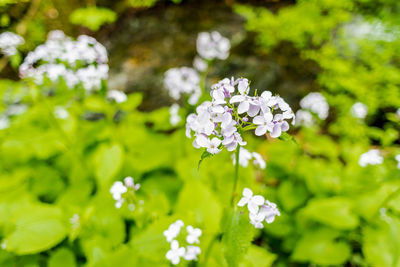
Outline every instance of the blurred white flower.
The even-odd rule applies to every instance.
[[[189,244],[197,243],[201,242],[198,240],[202,233],[201,229],[197,228],[193,228],[193,226],[189,225],[186,229],[188,233],[186,240]]]
[[[122,103],[126,101],[127,100],[127,96],[123,91],[117,90],[109,90],[107,94],[107,98],[116,102],[117,103]]]
[[[239,158],[239,164],[243,167],[247,167],[250,160],[254,158],[253,164],[256,165],[257,165],[262,169],[266,168],[266,164],[261,155],[255,152],[250,152],[246,149],[242,147],[240,147]],[[232,154],[231,159],[232,157],[233,163],[235,166],[236,162],[235,154]]]
[[[367,116],[368,110],[367,106],[364,104],[360,102],[356,102],[351,108],[351,115],[356,118],[363,119]]]
[[[171,249],[167,252],[166,257],[166,258],[171,261],[171,263],[175,265],[179,264],[180,260],[180,258],[184,256],[185,254],[185,248],[183,247],[179,247],[179,245],[178,241],[174,240],[171,243]]]
[[[194,59],[193,64],[194,68],[200,72],[204,72],[207,68],[208,67],[208,63],[200,57],[198,56],[197,55]]]
[[[164,84],[168,91],[170,96],[175,100],[179,100],[182,95],[185,94],[189,95],[189,99],[188,102],[192,105],[196,104],[201,95],[201,90],[199,85],[200,79],[199,75],[194,69],[187,67],[183,67],[179,68],[173,68],[168,70],[165,74],[164,80]]]
[[[197,256],[201,253],[201,251],[200,247],[196,246],[187,246],[186,248],[186,252],[184,256],[184,259],[190,261],[194,260],[198,260]]]
[[[181,230],[181,229],[184,225],[183,221],[179,220],[177,220],[177,221],[170,225],[168,229],[163,232],[163,233],[167,240],[167,242],[172,242],[179,234]]]
[[[312,115],[309,111],[300,109],[296,113],[296,127],[297,125],[301,126],[301,125],[306,127],[310,127],[311,126],[315,123]]]
[[[8,117],[4,115],[0,115],[0,130],[2,130],[8,128],[10,125],[10,121]]]
[[[116,181],[112,186],[110,190],[110,192],[115,200],[117,201],[115,205],[116,205],[116,208],[120,208],[121,207],[124,200],[122,197],[122,194],[126,193],[128,189],[127,188],[121,181]]]
[[[68,118],[69,117],[69,113],[68,112],[64,107],[60,106],[56,106],[54,109],[54,116],[59,119],[63,119],[63,120]]]
[[[9,57],[15,55],[17,52],[17,47],[23,44],[24,43],[24,39],[20,36],[17,34],[10,32],[4,32],[0,34],[0,46],[1,52],[5,55]]]
[[[169,108],[170,117],[170,121],[171,125],[175,126],[176,125],[181,121],[181,117],[179,115],[179,105],[175,103],[176,104],[171,105],[170,110]]]
[[[129,177],[124,178],[124,183],[127,188],[131,188],[135,190],[136,191],[140,189],[140,184],[136,184],[134,183],[134,179],[132,177],[128,176]]]
[[[381,155],[379,150],[375,149],[372,149],[367,152],[363,153],[360,157],[358,162],[360,166],[365,167],[368,165],[378,165],[383,163],[383,158]]]
[[[212,33],[206,32],[202,32],[198,34],[196,45],[198,54],[205,59],[210,60],[217,58],[223,60],[225,60],[229,55],[229,51],[231,47],[229,39],[225,38],[217,31],[210,32]]]
[[[395,160],[396,159],[398,163],[397,164],[397,168],[400,169],[400,154],[399,154],[395,156]]]
[[[259,206],[263,205],[264,201],[264,197],[260,195],[254,195],[253,197],[253,191],[248,188],[244,188],[243,193],[242,192],[243,196],[237,205],[240,207],[242,207],[246,205],[247,204],[248,209],[250,213],[258,213],[259,207]]]
[[[300,105],[303,109],[307,109],[314,113],[316,113],[320,119],[324,120],[328,117],[329,107],[328,103],[323,95],[317,92],[312,92],[314,93],[310,93],[306,96],[300,101]]]
[[[252,155],[254,159],[253,163],[254,165],[258,165],[261,169],[265,169],[266,165],[265,161],[264,160],[260,154],[256,152],[253,152]]]
[[[108,78],[108,61],[107,52],[104,46],[97,42],[94,38],[84,35],[79,36],[76,41],[64,35],[62,31],[57,30],[49,33],[47,40],[44,44],[40,45],[33,51],[29,52],[20,66],[19,70],[21,78],[32,78],[38,84],[43,84],[45,76],[53,82],[57,82],[61,77],[70,89],[80,84],[88,91],[92,91],[100,89],[102,81]]]

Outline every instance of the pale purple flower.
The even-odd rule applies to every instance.
[[[264,197],[259,195],[254,195],[253,197],[253,192],[248,188],[244,188],[243,193],[242,192],[243,196],[237,205],[241,207],[242,207],[247,204],[248,209],[250,213],[257,213],[259,209],[259,205],[260,206],[264,204]]]

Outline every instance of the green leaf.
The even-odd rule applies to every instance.
[[[116,143],[111,145],[105,144],[102,145],[97,149],[94,160],[95,170],[95,174],[99,184],[101,185],[105,185],[117,174],[121,167],[123,163],[124,155],[124,151],[121,145]]]
[[[76,265],[75,257],[74,255],[69,249],[65,248],[60,248],[51,254],[50,258],[48,262],[48,267],[75,267]]]
[[[36,204],[34,205],[29,205],[18,208],[15,213],[11,217],[14,221],[15,229],[10,233],[5,236],[4,243],[7,251],[13,252],[19,255],[39,253],[51,248],[63,240],[66,236],[67,230],[62,221],[62,214],[60,209],[56,207],[42,204],[40,205]]]
[[[200,168],[200,166],[203,160],[206,158],[213,156],[214,155],[210,153],[205,150],[202,154],[198,164],[198,171]]]
[[[81,8],[77,9],[72,12],[70,16],[70,22],[74,24],[82,25],[88,28],[93,31],[99,30],[102,25],[106,23],[112,23],[117,19],[117,14],[113,11],[109,9],[105,8],[96,7],[92,6],[93,7]]]
[[[234,267],[239,265],[247,251],[247,250],[250,245],[253,238],[253,231],[254,227],[250,223],[248,216],[240,212],[234,211],[228,216],[224,226],[224,232],[222,240],[224,254],[229,266]]]
[[[339,229],[353,229],[358,226],[359,220],[357,216],[352,213],[352,207],[353,205],[350,199],[339,197],[332,197],[334,198],[320,199],[314,199],[308,202],[306,207],[302,209],[301,214],[302,215],[308,218],[319,222],[333,227]]]
[[[362,230],[363,236],[363,240],[362,249],[366,259],[368,263],[372,266],[387,266],[400,267],[400,244],[399,240],[400,230],[400,220],[394,217],[390,217],[387,215],[383,215],[383,220],[378,219],[376,225],[368,225]]]
[[[298,144],[295,138],[294,137],[294,136],[287,134],[289,133],[284,132],[283,131],[279,137],[280,140],[285,141],[291,141],[296,144]]]
[[[266,249],[255,245],[251,245],[248,250],[247,254],[245,256],[244,261],[240,263],[240,267],[257,267],[259,266],[268,267],[272,266],[273,262],[275,261],[277,257],[276,255],[271,253]]]
[[[335,239],[339,236],[339,232],[332,229],[326,228],[322,228],[305,233],[302,237],[297,243],[292,255],[292,259],[296,261],[305,262],[309,261],[316,264],[321,265],[340,265],[346,262],[350,258],[351,252],[351,248],[347,242],[343,241],[336,241]]]

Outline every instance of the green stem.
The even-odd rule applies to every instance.
[[[239,176],[239,161],[240,147],[238,144],[238,146],[235,153],[235,174],[233,188],[231,201],[231,205],[233,208],[234,204],[234,200],[236,195],[236,189]]]
[[[204,260],[202,264],[199,265],[201,266],[207,266],[207,263],[213,247],[215,243],[218,239],[218,235],[215,235],[211,241],[210,242],[205,252]]]

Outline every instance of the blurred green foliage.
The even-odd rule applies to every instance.
[[[320,68],[317,81],[331,108],[329,118],[309,128],[303,127],[293,131],[296,142],[259,139],[246,134],[249,149],[261,153],[267,160],[267,168],[263,171],[249,167],[240,169],[239,189],[247,187],[277,203],[282,215],[263,230],[254,230],[246,215],[228,210],[234,173],[231,155],[225,152],[204,160],[199,170],[197,164],[203,152],[193,148],[190,140],[185,137],[183,122],[176,128],[169,124],[168,108],[164,107],[150,112],[138,111],[143,95],[131,93],[125,103],[115,103],[105,99],[105,88],[97,94],[79,97],[62,83],[38,87],[25,81],[0,80],[1,113],[18,103],[29,107],[23,114],[10,116],[11,126],[0,131],[0,243],[0,266],[170,266],[164,255],[170,247],[162,234],[177,218],[202,229],[200,262],[207,266],[303,266],[307,264],[319,266],[400,266],[400,174],[393,156],[399,153],[399,119],[394,113],[400,106],[400,55],[399,18],[400,4],[396,0],[362,1],[304,0],[280,9],[275,13],[265,8],[236,5],[235,10],[246,18],[246,29],[255,33],[259,45],[267,56],[278,46],[290,44],[298,50],[304,59],[316,62]],[[50,1],[42,1],[35,19],[23,16],[27,2],[1,1],[2,15],[0,21],[4,29],[15,30],[27,39],[24,49],[28,51],[44,39],[49,27],[47,22],[54,6]],[[110,9],[74,6],[65,10],[57,9],[65,30],[71,30],[67,20],[96,31],[104,24],[115,22],[117,12]],[[137,197],[142,201],[133,212],[126,206],[116,210],[109,189],[113,182],[131,176],[142,185]],[[382,147],[385,158],[383,165],[360,167],[357,159],[372,146]],[[349,30],[360,23],[377,23],[387,30],[360,36]],[[358,100],[370,108],[365,123],[350,116],[350,108]],[[149,7],[157,1],[128,1],[131,6]],[[66,118],[58,118],[53,111],[64,106],[70,115]]]

